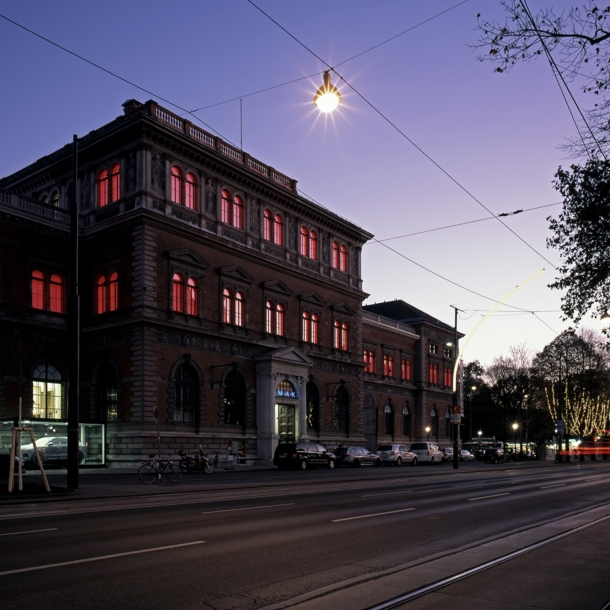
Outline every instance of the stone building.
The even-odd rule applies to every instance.
[[[299,194],[294,180],[152,102],[127,101],[122,116],[79,139],[78,183],[80,247],[81,342],[80,403],[81,440],[86,446],[85,464],[123,465],[154,451],[157,440],[156,408],[164,453],[201,446],[211,453],[233,450],[268,463],[279,440],[312,439],[328,445],[373,443],[370,405],[394,408],[394,428],[385,427],[379,438],[400,434],[413,439],[422,436],[433,403],[441,420],[448,397],[443,384],[426,379],[428,360],[444,367],[451,359],[441,347],[450,327],[424,320],[397,319],[392,310],[362,309],[361,248],[373,235]],[[74,262],[69,245],[72,182],[72,145],[68,145],[0,181],[0,445],[6,446],[6,436],[21,403],[23,416],[40,436],[65,436],[68,376],[73,350],[68,341],[68,294]],[[378,358],[393,354],[396,364],[409,356],[413,378],[404,379],[368,372],[362,355],[375,348]],[[405,404],[412,411],[410,429],[402,422]],[[434,340],[442,353],[428,352]]]

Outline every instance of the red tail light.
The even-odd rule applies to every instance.
[[[427,455],[430,456],[430,451],[429,452],[428,450]]]
[[[296,459],[297,457],[298,459],[298,454],[299,453],[295,452],[292,454],[292,458]]]

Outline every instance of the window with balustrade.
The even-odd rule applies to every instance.
[[[244,204],[242,198],[237,195],[233,195],[227,190],[223,190],[221,194],[221,219],[223,223],[227,224],[239,229],[244,229]]]
[[[318,260],[318,240],[317,233],[312,230],[308,230],[305,226],[301,227],[300,246],[300,254],[313,260]]]
[[[120,164],[114,164],[110,169],[110,171],[103,169],[98,175],[97,185],[98,195],[98,206],[103,207],[111,203],[118,201],[121,197]]]

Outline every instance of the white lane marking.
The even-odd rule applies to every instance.
[[[403,494],[407,493],[411,493],[414,491],[412,490],[405,490],[403,491],[387,492],[383,493],[371,494],[362,495],[361,497],[363,498],[370,497],[382,496],[391,495]]]
[[[510,492],[506,492],[504,493],[503,493],[491,495],[481,497],[473,498],[468,499],[468,501],[472,501],[485,499],[503,496],[508,495],[510,495]]]
[[[545,489],[557,487],[561,486],[565,486],[567,484],[563,483],[558,483],[560,484],[556,484],[545,486],[540,487],[540,489]]]
[[[280,507],[287,506],[291,506],[296,503],[285,503],[287,504],[265,505],[250,507],[241,508],[212,511],[201,512],[202,515],[211,514],[223,513],[232,512],[250,510],[265,508]]]
[[[0,534],[0,536],[4,536],[19,535],[35,533],[51,531],[56,531],[60,528],[46,528],[48,529],[31,530],[27,531],[13,532]]]
[[[364,515],[353,517],[332,520],[333,523],[347,521],[360,519],[379,516],[404,512],[411,511],[415,510],[415,508],[408,508],[404,509],[372,514]]]
[[[41,570],[72,565],[92,562],[140,554],[167,550],[202,544],[206,541],[197,541],[193,542],[173,545],[139,550],[102,556],[57,563],[18,569],[0,572],[0,576],[4,576],[14,574]]]
[[[597,477],[586,479],[584,479],[585,482],[597,480],[601,479],[603,477],[599,476],[601,477]]]

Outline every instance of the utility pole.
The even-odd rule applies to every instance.
[[[457,328],[458,316],[458,307],[453,306],[455,314],[454,321],[454,344],[453,348],[455,385],[453,396],[452,417],[459,406],[458,378],[457,380],[458,355],[459,353],[458,344],[458,332]],[[453,452],[453,469],[459,469],[458,440],[461,416],[454,425]]]
[[[70,215],[70,225],[72,264],[70,279],[69,320],[69,347],[71,355],[68,400],[68,445],[67,486],[71,489],[79,489],[79,439],[80,369],[80,308],[79,285],[79,204],[78,199],[79,191],[77,182],[78,178],[78,140],[76,135],[73,135],[72,181],[72,197]]]

